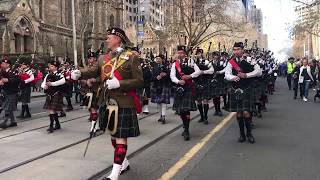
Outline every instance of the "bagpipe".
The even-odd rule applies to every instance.
[[[190,64],[191,59],[186,58],[182,60],[180,61],[182,62],[176,61],[175,65],[177,70],[176,75],[178,78],[179,79],[181,80],[184,75],[190,75],[194,72],[194,68],[190,66],[189,62]],[[187,87],[194,87],[193,80],[187,80],[185,83],[185,85],[181,85],[179,84],[175,86],[176,96],[179,97],[183,97],[186,90],[184,89]]]

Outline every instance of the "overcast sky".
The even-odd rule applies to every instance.
[[[268,34],[269,42],[269,49],[273,51],[276,57],[279,61],[282,61],[287,57],[286,50],[292,46],[291,41],[289,37],[288,27],[293,23],[296,17],[294,10],[294,8],[297,4],[291,0],[254,0],[254,1],[258,8],[261,8],[263,13],[264,19],[264,33]]]

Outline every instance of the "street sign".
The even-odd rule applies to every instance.
[[[143,37],[144,35],[144,21],[138,21],[137,24],[138,29],[137,27],[138,30],[137,35],[139,37]]]

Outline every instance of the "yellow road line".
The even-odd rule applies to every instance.
[[[229,113],[229,115],[222,121],[203,138],[184,155],[180,160],[165,173],[158,179],[161,180],[168,180],[172,178],[177,174],[179,170],[185,166],[198,152],[198,151],[202,149],[205,144],[218,132],[230,121],[232,120],[232,118],[237,114],[235,113]]]

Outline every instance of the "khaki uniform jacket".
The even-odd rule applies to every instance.
[[[120,88],[116,89],[109,90],[104,86],[105,81],[102,81],[102,68],[105,64],[105,55],[100,56],[97,63],[93,66],[80,69],[81,73],[81,78],[84,79],[101,77],[100,85],[99,86],[99,90],[97,94],[98,102],[98,106],[106,104],[107,96],[116,100],[118,104],[119,108],[135,108],[132,97],[127,95],[128,91],[135,90],[139,88],[143,87],[143,76],[140,59],[139,61],[139,57],[128,51],[126,51],[121,53],[129,54],[128,58],[125,63],[120,66],[117,70],[122,76],[123,80],[119,80],[120,84]],[[116,56],[110,54],[110,59]]]

